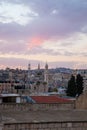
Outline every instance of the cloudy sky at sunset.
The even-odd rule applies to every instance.
[[[87,68],[87,0],[0,0],[0,68],[10,67],[12,68],[16,68],[18,67],[23,68],[27,68],[27,64],[30,62],[31,63],[33,68],[37,67],[37,64],[40,63],[43,67],[47,61],[50,67],[50,68],[54,67],[58,67],[81,68]]]

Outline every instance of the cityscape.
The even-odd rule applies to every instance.
[[[59,88],[61,92],[64,88],[64,92],[66,88],[67,88],[69,79],[70,79],[71,74],[75,73],[74,70],[63,68],[50,69],[47,67],[49,67],[47,63],[46,63],[43,70],[42,68],[41,70],[40,64],[37,65],[37,69],[33,70],[31,68],[31,64],[28,64],[27,70],[15,69],[6,68],[5,70],[0,70],[0,92],[3,93],[8,93],[12,91],[17,93],[18,93],[18,89],[21,93],[21,91],[26,91],[27,88],[28,95],[30,94],[37,93],[37,94],[42,92],[43,93],[51,92],[55,91],[53,92],[58,92],[58,90]],[[83,73],[86,70],[82,70]]]
[[[87,0],[30,0],[0,0],[0,130],[87,130]]]
[[[79,109],[86,109],[86,104],[82,105],[81,101],[83,100],[85,95],[82,93],[86,94],[87,88],[87,71],[86,69],[82,69],[74,70],[76,69],[63,68],[49,69],[49,66],[47,62],[46,62],[43,70],[40,65],[41,64],[37,64],[37,69],[32,69],[32,65],[29,63],[27,66],[27,70],[17,69],[19,68],[13,69],[9,68],[3,69],[0,70],[0,104],[1,116],[0,121],[1,119],[1,125],[0,129],[3,130],[10,130],[10,128],[13,130],[20,130],[23,126],[24,130],[30,130],[28,129],[34,130],[33,127],[44,130],[44,128],[49,130],[52,128],[58,129],[59,128],[63,129],[70,127],[70,129],[73,128],[77,128],[75,126],[78,122],[76,114],[77,113],[80,117],[78,117],[81,123],[81,119],[82,119],[80,115],[81,114],[85,115],[84,111],[80,112]],[[72,90],[71,86],[74,81],[70,84],[71,91],[70,88],[68,91],[70,80],[71,82],[72,76],[76,79],[77,75],[81,75],[82,77],[82,86],[83,88],[81,92],[78,96],[75,93],[75,83]],[[53,117],[53,121],[57,118],[55,114],[55,112],[61,113],[61,117],[63,121],[63,122],[52,125],[54,126],[49,126],[47,122],[50,119],[48,118],[51,114],[51,112],[53,113],[54,111],[55,118]],[[71,123],[66,123],[68,122],[67,118],[71,112],[74,116],[71,118],[73,119],[75,123],[74,124],[71,120]],[[21,112],[25,113],[25,117],[22,118]],[[43,121],[40,120],[45,119],[44,125],[45,126],[41,125]],[[37,117],[37,113],[41,116],[43,116],[42,119],[40,117],[36,118]],[[31,113],[35,115],[31,115],[29,119],[28,115]],[[62,111],[64,115],[65,113],[65,118],[63,118]],[[59,118],[55,120],[57,121],[58,123],[60,118]],[[84,126],[86,127],[84,123],[83,122],[82,129]],[[46,112],[45,115],[43,115],[43,111]],[[81,77],[80,80],[80,84],[79,88],[81,85]],[[18,115],[21,116],[21,118],[18,117]],[[32,123],[30,123],[30,120],[32,120]],[[16,122],[18,124],[15,124],[15,120]],[[47,115],[49,116],[47,118],[46,114]],[[73,93],[74,91],[74,95],[72,95]],[[75,112],[72,110],[76,110]],[[79,125],[81,125],[80,122]],[[84,100],[83,103],[85,102]],[[29,120],[29,125],[28,123]]]
[[[76,77],[77,74],[81,74],[83,78],[83,86],[84,90],[82,91],[86,91],[87,81],[87,71],[86,69],[82,69],[76,70],[67,68],[63,68],[49,69],[48,66],[47,62],[42,70],[40,64],[37,65],[37,69],[32,70],[31,68],[31,64],[28,64],[27,69],[28,70],[17,69],[19,68],[13,69],[8,68],[0,70],[0,93],[21,93],[26,91],[27,89],[27,94],[30,95],[37,93],[37,95],[41,93],[47,94],[49,92],[58,92],[60,94],[67,95],[66,92],[68,85],[68,83],[71,77],[71,75],[74,75]]]

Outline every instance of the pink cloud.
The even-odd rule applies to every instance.
[[[37,37],[39,36],[35,37],[37,36],[33,37],[29,40],[28,44],[27,44],[29,49],[33,48],[37,46],[40,46],[42,44],[44,44],[42,43],[46,40],[41,37]]]

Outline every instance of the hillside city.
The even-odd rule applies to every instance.
[[[83,79],[83,85],[84,91],[86,90],[87,78],[87,70],[75,70],[67,68],[63,68],[49,69],[49,67],[47,62],[42,70],[40,64],[37,65],[37,69],[33,70],[32,69],[32,65],[30,64],[28,64],[27,70],[18,69],[13,69],[7,68],[4,70],[0,70],[0,93],[4,93],[2,94],[9,93],[16,93],[30,95],[36,95],[45,94],[45,95],[49,93],[56,92],[60,95],[66,95],[66,91],[68,86],[68,82],[70,79],[71,75],[77,76],[75,75],[78,74],[78,73],[82,75]]]

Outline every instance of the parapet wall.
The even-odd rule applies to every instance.
[[[38,122],[24,123],[5,123],[3,129],[4,130],[87,130],[87,122],[81,121],[82,122],[78,121],[73,121],[69,122],[71,121],[66,122],[68,121],[64,122],[63,121],[61,122]]]
[[[14,104],[10,103],[12,104],[7,103],[3,104],[0,104],[0,111],[13,111],[11,112],[16,111],[30,111],[45,110],[70,110],[74,109],[74,102],[69,102],[67,103],[50,103],[52,104],[48,103],[50,104],[44,104],[46,103],[42,104],[41,103],[39,104],[38,104],[34,103],[36,104],[31,104],[27,103],[19,104],[15,103],[17,104]]]
[[[76,109],[87,109],[87,91],[83,93],[76,99],[75,105]]]

